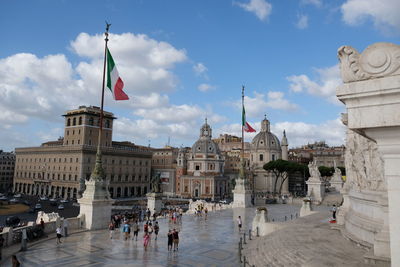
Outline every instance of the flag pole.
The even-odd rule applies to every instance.
[[[106,65],[107,53],[107,49],[109,30],[110,24],[106,22],[105,41],[104,59],[103,68],[102,90],[101,99],[100,119],[99,122],[99,129],[98,148],[97,147],[98,151],[99,152],[101,148],[101,142],[103,126],[103,117],[104,99],[105,79]]]
[[[242,129],[241,127],[242,133],[242,142],[241,147],[242,145],[242,151],[241,155],[243,162],[244,160],[244,127],[243,122],[244,124],[243,118],[243,114],[242,115]],[[242,86],[242,113],[243,113],[244,107],[244,88],[246,87]]]
[[[103,122],[103,117],[104,99],[105,77],[106,66],[107,52],[107,46],[109,31],[110,24],[106,22],[105,41],[104,61],[103,70],[102,90],[101,99],[100,117],[99,122],[99,131],[97,149],[95,166],[92,173],[90,177],[90,180],[95,181],[104,182],[106,178],[105,177],[104,168],[103,170],[102,165],[101,142],[102,138]]]

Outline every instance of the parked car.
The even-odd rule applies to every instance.
[[[0,199],[0,201],[6,201],[9,199],[5,196],[1,196]]]
[[[66,199],[62,199],[61,201],[60,199],[60,203],[66,203],[70,202]]]
[[[30,213],[34,213],[37,211],[33,208],[31,208],[27,211]]]
[[[11,226],[17,226],[20,222],[20,218],[16,216],[10,216],[6,218],[6,226],[10,227]]]
[[[41,196],[40,199],[40,201],[45,201],[49,199],[45,196]]]
[[[24,200],[23,203],[24,204],[29,206],[30,204],[31,203],[27,200]]]
[[[64,210],[64,206],[65,205],[61,204],[58,206],[58,210]]]
[[[57,202],[57,199],[56,198],[52,198],[48,200],[51,202]]]
[[[52,206],[57,206],[57,202],[53,201],[51,201],[50,204]]]
[[[14,198],[20,198],[22,196],[19,192],[18,194],[16,194],[15,193]]]
[[[42,209],[42,205],[39,203],[36,204],[34,209],[37,210],[41,210]]]

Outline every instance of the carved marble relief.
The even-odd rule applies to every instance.
[[[346,169],[346,180],[345,187],[358,191],[363,190],[368,190],[379,191],[386,190],[386,182],[384,177],[383,160],[378,150],[376,143],[348,129],[347,134],[345,161]]]

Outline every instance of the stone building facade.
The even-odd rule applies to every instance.
[[[6,193],[12,190],[15,164],[15,154],[12,152],[5,152],[1,150],[0,151],[0,192],[2,193]]]
[[[261,122],[261,130],[252,140],[250,154],[250,165],[252,180],[253,191],[256,196],[261,193],[273,192],[274,182],[275,177],[272,173],[264,170],[263,166],[270,161],[279,159],[288,160],[288,144],[285,131],[283,135],[282,144],[279,140],[277,136],[270,131],[270,121],[265,117]],[[288,193],[288,178],[283,184],[282,193]],[[281,181],[278,179],[278,186]]]
[[[307,164],[311,161],[315,161],[318,167],[319,166],[333,167],[336,162],[336,166],[343,167],[345,166],[344,160],[345,150],[345,146],[328,146],[324,141],[320,141],[312,144],[308,144],[301,147],[295,148],[291,148],[289,151],[289,160],[293,161],[298,163]]]
[[[212,130],[206,121],[200,130],[200,137],[193,145],[190,151],[183,148],[179,150],[177,160],[177,183],[179,186],[177,193],[184,197],[201,198],[220,199],[226,197],[231,190],[229,183],[229,177],[224,174],[224,165],[225,161],[216,143],[212,141]]]
[[[164,195],[168,195],[172,196],[176,194],[176,180],[175,182],[177,167],[177,161],[178,153],[179,149],[174,147],[167,146],[163,148],[156,148],[152,149],[153,154],[152,157],[152,175],[159,173],[161,180],[161,189]]]
[[[85,179],[89,179],[94,166],[98,140],[100,108],[81,106],[77,109],[68,111],[64,114],[65,122],[64,137],[58,140],[44,143],[39,147],[16,148],[16,162],[14,178],[14,191],[30,195],[44,195],[65,198],[77,198],[84,187]],[[129,142],[118,142],[112,141],[112,130],[114,117],[112,113],[104,111],[104,126],[101,144],[102,150],[103,167],[110,182],[109,189],[112,197],[122,197],[141,196],[148,192],[151,172],[151,160],[152,154],[149,148],[138,146]]]

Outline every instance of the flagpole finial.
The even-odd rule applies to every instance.
[[[111,24],[106,21],[105,20],[106,25],[106,29],[105,33],[106,39],[104,40],[108,41],[109,29],[111,25]]]

